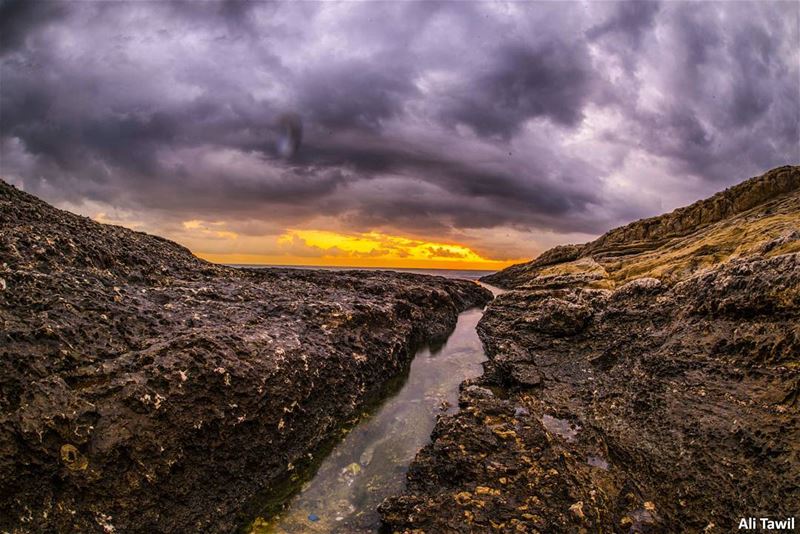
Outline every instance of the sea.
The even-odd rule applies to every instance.
[[[422,274],[457,279],[477,280],[481,277],[497,272],[493,270],[474,270],[440,269],[400,268],[351,267],[327,266],[308,266],[286,265],[242,264],[228,264],[232,267],[247,268],[271,268],[292,269],[346,271],[350,270],[359,271],[369,270],[374,271],[400,272]]]

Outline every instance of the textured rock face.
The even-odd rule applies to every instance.
[[[570,245],[555,247],[528,263],[516,265],[482,279],[487,283],[507,289],[529,287],[593,287],[613,289],[633,279],[650,276],[672,283],[678,282],[698,271],[731,259],[757,253],[781,254],[800,251],[800,241],[796,238],[800,227],[800,166],[785,166],[773,170],[691,205],[661,216],[638,221],[610,231],[594,241],[583,245]],[[773,247],[768,251],[760,250],[765,246]]]
[[[0,182],[0,511],[0,530],[79,532],[227,531],[239,524],[241,513],[258,500],[257,495],[301,462],[362,408],[387,379],[405,369],[418,343],[447,335],[461,310],[487,302],[491,294],[473,283],[417,275],[371,272],[324,272],[281,269],[243,270],[208,264],[172,242],[64,213]]]
[[[648,223],[648,227],[679,228],[686,237],[666,239],[660,232],[612,231],[602,246],[564,247],[523,271],[518,267],[490,278],[515,289],[499,296],[488,308],[478,328],[490,359],[485,375],[462,389],[460,414],[440,420],[433,439],[412,464],[407,492],[382,504],[381,512],[392,530],[436,532],[729,532],[737,528],[740,517],[786,517],[800,513],[800,272],[799,191],[780,184],[797,183],[798,168],[782,168],[754,181],[756,191],[773,191],[754,202],[723,196],[724,202],[703,203],[702,228],[693,231],[687,224]],[[648,268],[616,278],[613,270],[602,277],[586,276],[608,263],[601,251],[629,249],[626,239],[659,239],[622,260],[623,268],[646,264]],[[736,244],[726,242],[716,262],[689,254],[698,241],[730,231],[743,238]],[[767,183],[771,176],[780,177],[778,185]]]

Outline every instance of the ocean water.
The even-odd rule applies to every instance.
[[[263,265],[231,264],[232,267],[255,268],[305,269],[310,270],[329,270],[334,271],[365,270],[388,271],[422,274],[458,279],[476,280],[483,276],[497,272],[493,270],[468,270],[444,269],[393,268],[346,267],[330,266],[305,266],[283,265]]]

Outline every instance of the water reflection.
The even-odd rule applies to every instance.
[[[313,479],[294,497],[276,518],[258,518],[249,529],[254,534],[287,534],[314,532],[375,532],[379,526],[377,508],[384,498],[403,490],[406,470],[419,449],[428,443],[437,415],[457,410],[458,386],[464,379],[479,376],[485,356],[475,328],[482,315],[482,309],[473,309],[460,314],[455,330],[444,345],[436,350],[422,349],[413,360],[406,383],[395,395],[389,398],[370,416],[361,421],[332,451],[322,463]]]

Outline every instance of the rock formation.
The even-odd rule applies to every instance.
[[[462,387],[460,413],[439,420],[431,444],[420,452],[410,470],[407,492],[383,503],[381,513],[390,531],[439,533],[504,532],[726,532],[736,529],[741,517],[783,518],[800,513],[800,215],[800,167],[781,167],[688,207],[619,228],[586,245],[559,246],[533,261],[484,278],[487,282],[510,290],[491,303],[478,328],[490,359],[484,376]]]
[[[161,238],[95,222],[56,209],[0,181],[0,532],[213,532],[234,530],[271,486],[306,461],[348,421],[353,419],[389,378],[405,370],[418,344],[448,335],[460,311],[489,301],[490,293],[474,283],[427,276],[379,272],[328,272],[282,269],[236,269],[204,262],[182,247]]]

